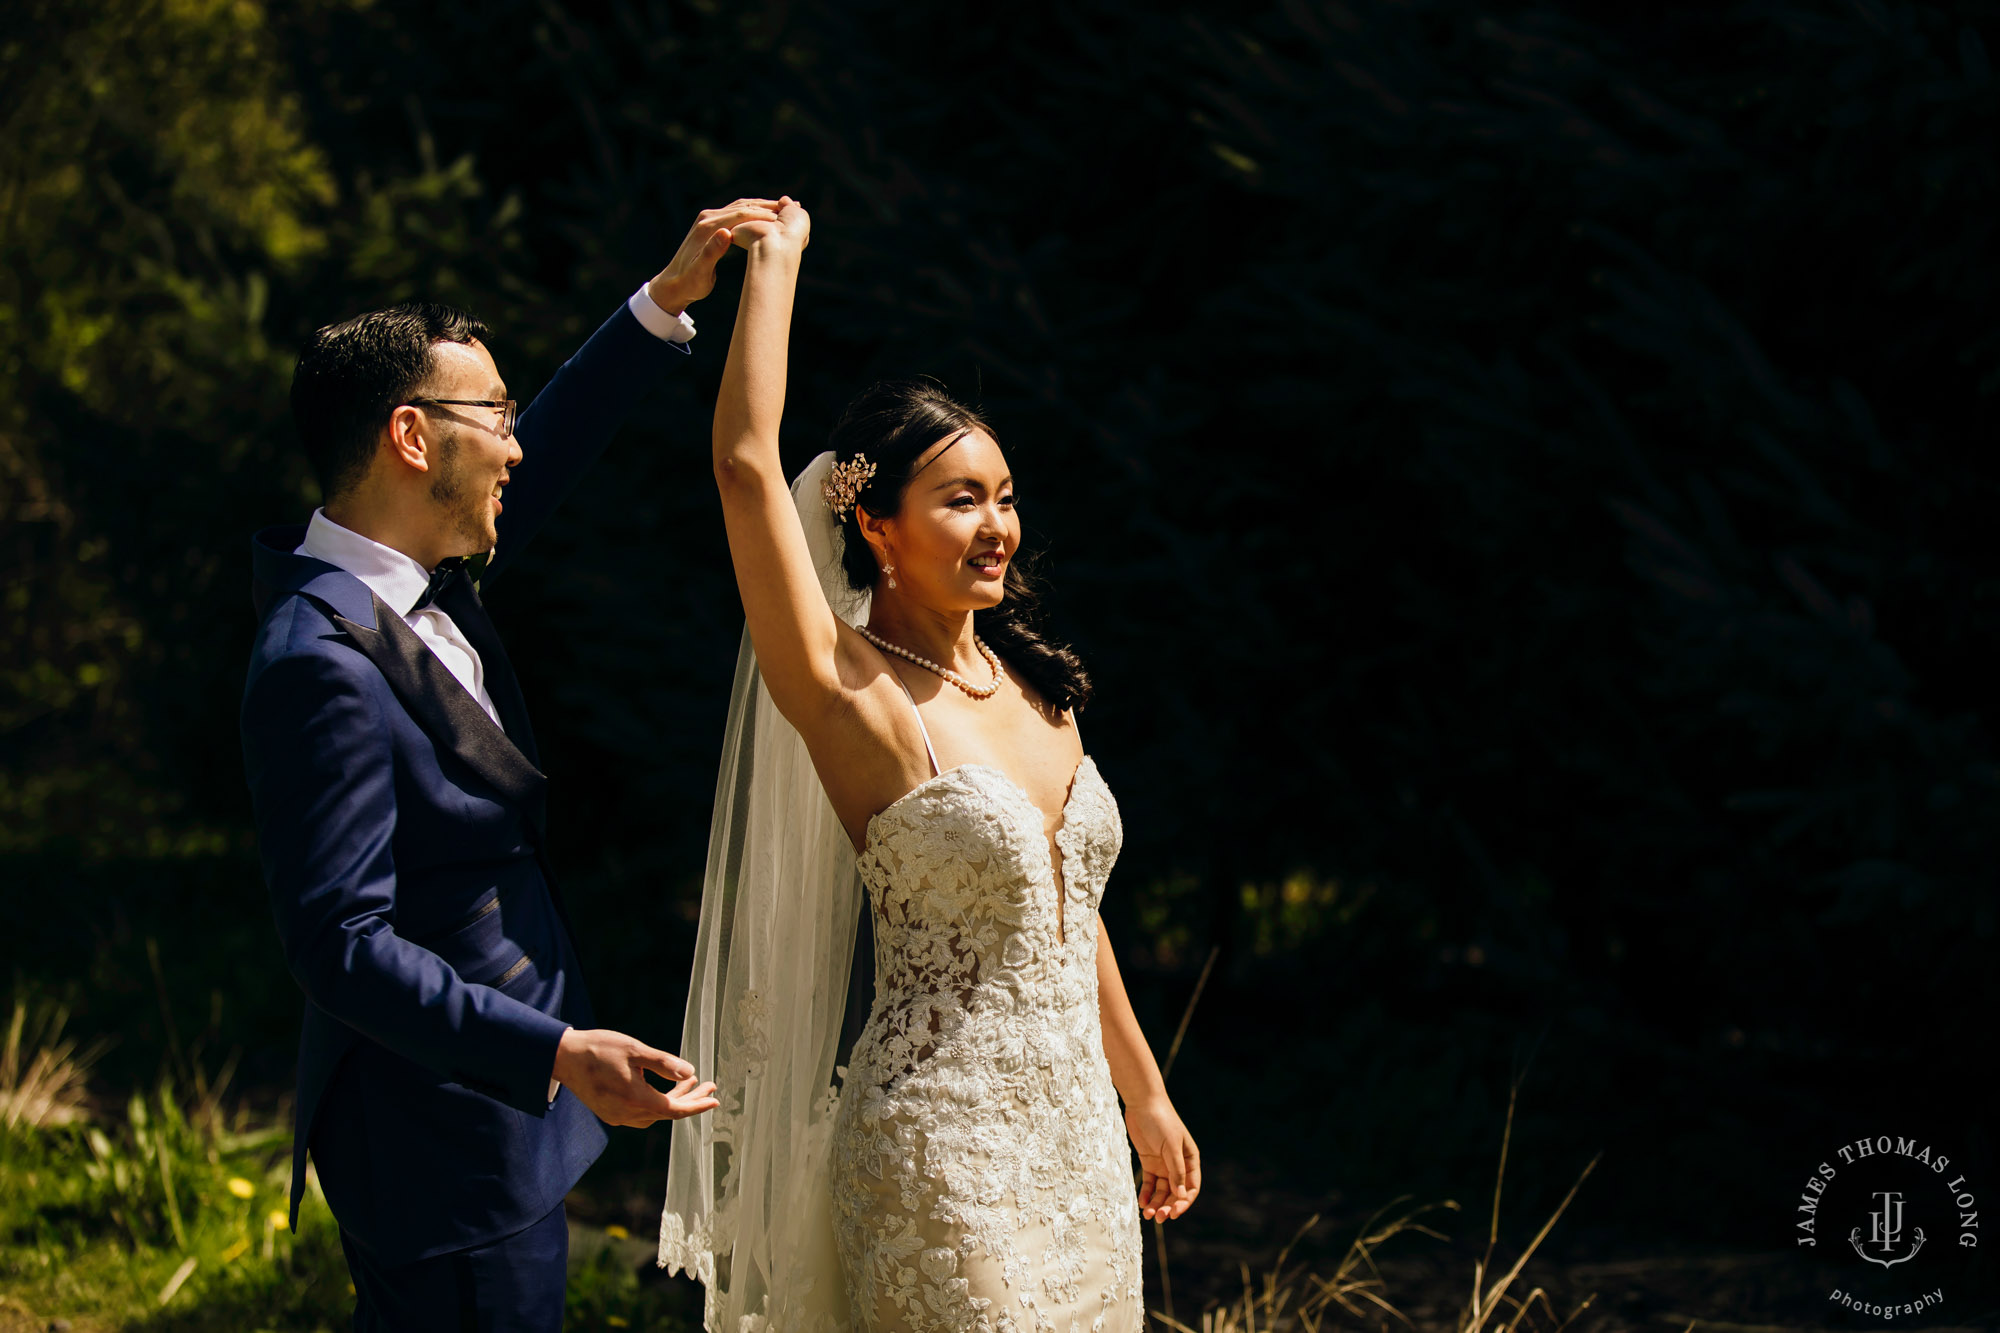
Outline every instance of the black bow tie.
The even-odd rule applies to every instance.
[[[459,577],[464,571],[465,559],[461,557],[446,557],[432,570],[427,586],[424,592],[406,614],[413,615],[434,603],[447,589],[455,578]]]

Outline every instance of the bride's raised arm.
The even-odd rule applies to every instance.
[[[781,198],[777,222],[748,222],[735,227],[731,242],[747,250],[747,267],[737,319],[720,388],[713,429],[713,467],[722,502],[732,560],[764,683],[781,711],[794,725],[824,713],[816,706],[838,691],[839,623],[825,600],[780,460],[779,431],[786,390],[789,330],[799,265],[810,234],[810,216],[793,200]]]

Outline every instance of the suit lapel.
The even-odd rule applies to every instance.
[[[432,739],[457,756],[505,798],[528,815],[538,842],[543,837],[547,780],[534,763],[499,727],[401,617],[371,595],[374,625],[363,625],[326,607],[332,619],[358,649],[376,665],[407,710]],[[494,673],[495,660],[486,656],[486,645],[474,640],[488,671],[488,686],[505,718],[509,709],[491,687],[496,674],[505,678],[512,704],[525,727],[525,709],[510,669]],[[497,651],[498,642],[488,622],[485,633]]]
[[[436,605],[448,614],[479,655],[483,669],[485,687],[501,717],[505,732],[531,764],[539,768],[539,755],[522,692],[498,634],[485,611],[469,569],[439,594]]]

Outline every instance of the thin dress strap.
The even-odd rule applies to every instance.
[[[910,701],[922,734],[933,772],[932,776],[937,776],[941,771],[929,734],[913,694],[898,672],[892,669],[891,673],[902,687]]]

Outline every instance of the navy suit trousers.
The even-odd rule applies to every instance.
[[[552,1333],[562,1328],[565,1305],[568,1234],[564,1208],[560,1204],[534,1225],[500,1240],[410,1263],[386,1266],[375,1259],[343,1229],[342,1242],[356,1290],[355,1333]]]

